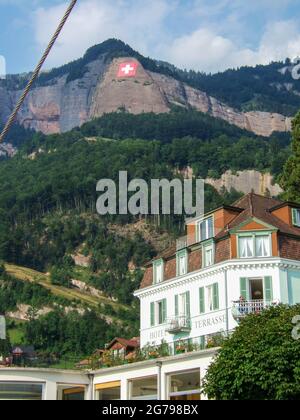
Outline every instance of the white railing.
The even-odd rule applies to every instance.
[[[232,311],[233,317],[236,319],[242,318],[250,314],[259,314],[265,309],[271,306],[272,304],[271,302],[267,302],[263,300],[257,300],[249,301],[239,300],[241,301],[237,301],[233,302],[233,306]]]
[[[189,317],[185,316],[178,316],[167,320],[167,326],[166,331],[172,334],[175,334],[181,332],[190,331],[191,329],[191,322]]]

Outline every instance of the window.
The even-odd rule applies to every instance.
[[[247,236],[239,236],[239,254],[240,258],[268,257],[271,256],[271,238],[270,234],[254,234]]]
[[[157,400],[158,396],[158,380],[157,376],[151,376],[153,377],[148,377],[140,379],[135,379],[129,382],[130,396],[130,400]]]
[[[256,256],[259,257],[266,257],[270,256],[270,236],[268,235],[264,235],[266,236],[258,236],[255,238],[256,252]]]
[[[201,242],[210,239],[214,236],[213,219],[213,217],[210,217],[198,223],[198,241]]]
[[[247,237],[241,237],[239,240],[240,250],[240,254],[241,258],[249,258],[254,257],[254,246],[253,237],[251,236]]]
[[[219,287],[218,283],[215,283],[207,288],[207,294],[208,308],[210,312],[219,310],[220,307],[219,302]]]
[[[150,305],[150,309],[151,327],[152,327],[165,324],[167,321],[167,303],[166,299],[164,299],[158,302],[152,302]]]
[[[169,399],[172,401],[186,401],[201,400],[201,392],[200,375],[200,371],[201,370],[197,369],[192,371],[181,373],[174,374],[170,375],[168,379],[169,385]]]
[[[175,296],[175,316],[178,317],[190,317],[190,292],[186,292],[186,293],[178,295]]]
[[[121,400],[121,384],[122,383],[119,381],[108,383],[96,385],[96,400],[103,401],[101,400],[108,401],[114,401]]]
[[[292,211],[293,225],[294,225],[298,227],[300,227],[300,209],[292,209]]]
[[[187,250],[184,250],[177,253],[177,276],[181,276],[187,274],[188,270],[188,255]]]
[[[0,400],[13,400],[34,401],[38,401],[43,399],[43,384],[31,383],[26,383],[0,382]]]
[[[263,301],[269,304],[273,302],[273,281],[272,277],[267,276],[263,278],[240,278],[240,296],[243,300],[248,301]]]
[[[58,400],[67,401],[81,401],[85,400],[85,391],[86,391],[85,387],[74,387],[76,386],[71,387],[70,385],[58,385],[57,390],[57,398]]]
[[[203,246],[203,267],[209,267],[213,265],[214,263],[214,245],[215,244],[211,243],[210,244]]]
[[[162,282],[163,281],[164,273],[164,265],[163,260],[158,260],[153,263],[153,282],[154,284],[158,284]]]

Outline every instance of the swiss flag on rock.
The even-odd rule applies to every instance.
[[[118,72],[118,78],[131,77],[135,77],[137,72],[138,64],[139,63],[133,62],[125,62],[121,64],[120,64]]]

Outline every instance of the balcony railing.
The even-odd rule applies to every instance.
[[[272,304],[273,303],[262,300],[244,301],[240,300],[240,301],[233,302],[233,304],[232,313],[235,320],[238,320],[245,317],[246,316],[252,314],[258,314],[262,312],[264,310],[272,305]]]
[[[177,316],[179,317],[175,317],[168,320],[168,325],[166,329],[167,332],[171,334],[177,334],[183,332],[189,332],[191,329],[191,323],[190,318],[189,318],[185,316]]]

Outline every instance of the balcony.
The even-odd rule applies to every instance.
[[[233,316],[236,321],[238,321],[248,315],[253,314],[258,314],[272,305],[272,303],[271,302],[267,302],[263,300],[244,301],[240,300],[240,301],[233,302],[232,313]]]
[[[177,334],[186,332],[186,333],[190,332],[191,328],[191,323],[189,318],[185,316],[181,316],[179,317],[175,317],[171,319],[168,320],[168,325],[166,329],[167,332],[171,334]]]

